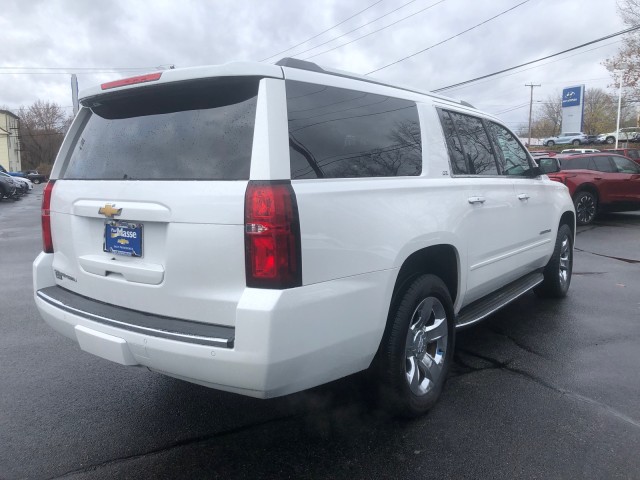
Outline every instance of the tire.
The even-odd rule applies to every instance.
[[[615,143],[615,137],[607,137],[606,140],[605,140],[607,144],[611,144],[610,145]]]
[[[388,329],[383,338],[379,353],[377,375],[380,382],[378,400],[382,407],[394,416],[413,418],[425,413],[434,406],[444,386],[452,360],[455,340],[454,316],[452,300],[445,284],[436,275],[422,275],[413,280],[401,295],[390,311]]]
[[[572,143],[572,145],[577,146],[581,144],[582,143],[578,140],[573,140]]]
[[[593,222],[597,213],[598,205],[598,201],[597,197],[594,193],[587,191],[581,191],[576,194],[574,198],[574,203],[576,214],[576,223],[579,225],[587,225]]]
[[[550,140],[546,142],[546,146],[554,146],[555,144],[555,142],[551,140]]]
[[[541,297],[560,298],[565,297],[569,288],[571,282],[573,261],[573,237],[571,229],[568,225],[562,224],[558,230],[554,251],[552,256],[543,272],[544,278],[543,282],[534,289],[535,293]]]
[[[33,183],[36,184],[40,184],[41,182],[41,180],[37,178],[33,180]]]

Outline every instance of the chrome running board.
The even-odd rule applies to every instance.
[[[463,308],[456,317],[456,328],[459,329],[469,326],[478,322],[497,311],[533,288],[542,282],[544,278],[542,272],[534,272],[523,277],[507,285],[487,296],[482,298]]]

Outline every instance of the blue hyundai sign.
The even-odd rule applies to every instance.
[[[579,87],[572,87],[564,89],[562,93],[562,107],[568,107],[579,106],[581,103],[581,92],[582,88],[578,86]]]

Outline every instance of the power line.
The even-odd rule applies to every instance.
[[[399,63],[415,56],[433,48],[449,41],[462,35],[499,17],[515,9],[524,4],[529,2],[531,0],[524,0],[524,1],[488,19],[444,40],[419,51],[388,64],[366,73],[365,75],[368,75],[384,69]]]
[[[108,70],[101,71],[97,71],[83,72],[79,73],[74,71],[47,72],[0,72],[0,75],[70,75],[75,73],[79,75],[85,75],[107,73],[119,73],[122,71]]]
[[[525,66],[570,52],[598,42],[602,41],[640,29],[640,25],[638,25],[591,41],[585,43],[565,50],[557,53],[553,54],[512,67],[479,77],[437,89],[433,90],[434,93],[450,89],[491,77]]]
[[[528,102],[521,104],[492,114],[495,115],[497,116],[506,113],[523,108],[529,105],[529,102]]]
[[[618,40],[613,42],[580,52],[574,54],[569,56],[548,62],[515,72],[503,76],[505,77],[515,75],[534,69],[571,58],[580,55],[618,43],[623,40]],[[447,90],[455,90],[466,87],[464,85],[459,87],[455,87]],[[562,82],[546,82],[547,84],[560,83],[564,83]],[[584,79],[579,81],[595,80],[593,79]],[[603,77],[595,79],[598,80],[610,77]],[[480,82],[483,83],[489,83],[487,82]]]
[[[355,42],[380,31],[390,27],[405,20],[431,8],[447,0],[440,0],[414,13],[407,16],[379,29],[373,31],[362,36],[345,43],[305,58],[303,60],[307,60],[324,54]]]
[[[356,31],[381,19],[413,3],[418,0],[412,0],[408,2],[381,16],[345,33],[317,45],[306,50],[304,50],[293,55],[294,56],[298,56],[315,49],[321,46],[325,45]]]
[[[314,39],[331,30],[339,26],[358,15],[378,4],[384,0],[379,0],[366,8],[360,11],[337,24],[299,43],[289,48],[272,55],[259,61],[265,61],[271,58],[291,50],[309,41]]]
[[[11,66],[0,66],[0,69],[4,70],[8,69],[31,70],[116,70],[120,71],[131,70],[147,70],[157,68],[155,67],[33,67]]]

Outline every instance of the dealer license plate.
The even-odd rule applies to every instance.
[[[143,224],[139,223],[134,223],[123,221],[111,221],[106,223],[103,249],[106,252],[122,255],[136,257],[142,257],[143,251]]]

